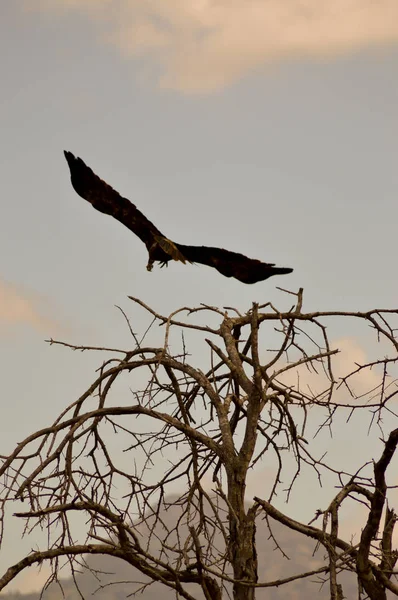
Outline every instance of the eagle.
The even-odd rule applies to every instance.
[[[265,263],[255,259],[251,259],[241,254],[220,248],[179,244],[170,240],[130,201],[122,196],[98,176],[93,171],[81,158],[74,156],[70,151],[63,151],[69,166],[72,185],[77,194],[87,201],[97,210],[113,217],[138,236],[145,245],[149,255],[147,270],[151,271],[156,260],[162,266],[167,265],[170,260],[179,261],[183,263],[198,263],[212,267],[226,277],[232,277],[246,284],[251,284],[265,280],[274,275],[290,274],[294,269],[281,267],[276,267],[271,263]]]

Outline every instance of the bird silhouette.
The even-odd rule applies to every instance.
[[[271,263],[265,263],[255,259],[251,259],[239,253],[215,247],[185,245],[174,242],[169,239],[129,200],[121,195],[98,176],[85,163],[81,158],[75,157],[69,150],[64,153],[70,169],[72,186],[78,194],[92,205],[96,210],[114,217],[141,239],[148,251],[149,257],[147,268],[150,272],[155,261],[164,266],[171,260],[179,261],[183,263],[199,263],[214,268],[226,277],[232,277],[246,284],[251,284],[265,280],[274,275],[290,274],[294,269],[282,267],[276,267]]]

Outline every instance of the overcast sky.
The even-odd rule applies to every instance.
[[[214,305],[249,310],[253,301],[287,308],[291,302],[275,286],[305,290],[304,310],[395,308],[398,303],[397,255],[398,123],[398,3],[394,0],[332,0],[195,0],[16,0],[0,3],[1,92],[0,131],[1,204],[0,237],[0,346],[3,410],[1,426],[2,455],[33,430],[46,425],[92,381],[99,357],[72,353],[43,343],[50,336],[70,342],[126,347],[130,342],[116,303],[131,316],[135,330],[143,334],[150,319],[126,298],[135,295],[165,315],[181,306]],[[63,153],[65,148],[82,157],[100,176],[135,203],[170,238],[180,242],[228,248],[265,261],[294,268],[294,273],[250,286],[227,279],[208,267],[175,265],[146,272],[147,252],[142,243],[118,223],[96,212],[73,191]],[[1,569],[21,557],[21,545],[10,540]],[[366,349],[366,340],[350,338],[351,360]],[[348,339],[343,326],[336,323],[330,337]],[[31,581],[16,586],[27,590]]]

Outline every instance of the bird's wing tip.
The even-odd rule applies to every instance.
[[[65,150],[64,151],[64,155],[67,161],[70,168],[75,167],[75,169],[77,165],[83,162],[80,158],[75,156],[72,152]]]
[[[279,274],[289,274],[293,272],[293,268],[282,267],[280,268],[276,268],[277,272],[279,271]]]

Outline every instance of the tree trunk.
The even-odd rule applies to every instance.
[[[252,508],[245,512],[244,501],[244,493],[245,485],[239,485],[239,478],[235,476],[232,486],[228,487],[230,491],[229,495],[230,509],[229,513],[230,527],[230,559],[233,569],[234,579],[246,583],[234,583],[233,590],[233,596],[234,600],[255,600],[255,588],[246,584],[258,582],[258,569],[255,534],[256,530],[255,522],[256,508]]]

